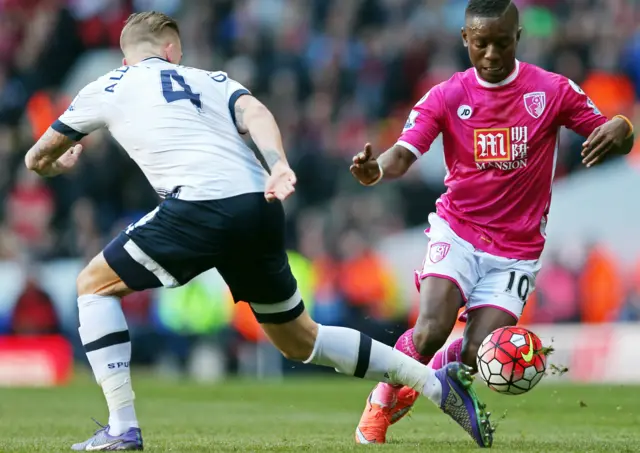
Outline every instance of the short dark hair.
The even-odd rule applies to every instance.
[[[466,16],[495,17],[500,17],[506,12],[508,8],[512,6],[518,10],[511,0],[469,0],[466,9]]]

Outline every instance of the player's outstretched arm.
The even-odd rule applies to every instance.
[[[73,140],[49,127],[45,133],[27,153],[25,157],[25,163],[28,169],[33,171],[44,177],[52,177],[64,173],[70,169],[75,165],[82,150],[82,145],[76,144]]]
[[[371,144],[367,143],[363,151],[357,154],[353,159],[353,163],[350,168],[352,175],[362,184],[368,186],[374,185],[383,179],[395,179],[403,176],[417,159],[416,155],[411,151],[402,146],[397,144],[392,147],[383,153],[377,158],[373,157]]]
[[[267,201],[284,200],[293,193],[296,180],[296,176],[289,166],[284,150],[280,131],[272,114],[261,102],[251,95],[244,95],[237,99],[234,108],[236,120],[236,126],[241,133],[249,133],[254,142],[263,156],[269,168],[270,174],[265,187],[265,197]]]

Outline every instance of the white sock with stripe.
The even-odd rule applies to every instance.
[[[442,391],[440,382],[436,376],[434,370],[389,346],[374,340],[358,331],[348,328],[318,325],[318,333],[312,355],[304,362],[333,367],[340,373],[378,382],[384,382],[392,384],[401,384],[413,388],[431,399],[435,403],[439,405]]]
[[[93,295],[83,295],[78,298],[79,317],[80,323],[79,331],[80,337],[96,380],[103,390],[109,409],[109,434],[118,435],[126,432],[130,427],[139,427],[133,403],[135,397],[132,389],[130,375],[131,345],[128,328],[120,303],[120,299],[116,297]]]

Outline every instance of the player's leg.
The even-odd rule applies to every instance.
[[[458,338],[436,353],[430,363],[430,365],[433,369],[437,370],[445,366],[449,363],[454,362],[462,362],[462,352],[463,338]]]
[[[438,372],[395,349],[374,340],[358,331],[349,328],[319,325],[312,320],[306,312],[295,281],[290,269],[284,247],[284,217],[281,204],[276,203],[262,207],[262,216],[254,222],[245,222],[245,225],[259,225],[259,230],[239,236],[232,244],[235,251],[218,269],[230,288],[235,300],[249,302],[255,316],[274,345],[289,359],[331,367],[341,373],[365,379],[397,385],[405,385],[422,393],[463,426],[481,446],[486,446],[492,443],[491,431],[480,405],[471,387],[471,381],[466,367],[459,363],[454,363]],[[437,289],[443,291],[443,285],[435,283]],[[459,299],[453,317],[453,324],[459,305]]]
[[[306,311],[302,311],[295,319],[280,323],[265,323],[261,305],[252,304],[263,329],[270,341],[290,360],[332,367],[340,373],[366,379],[390,382],[405,385],[424,391],[425,395],[439,403],[442,390],[434,371],[389,346],[380,343],[353,329],[320,325],[314,322]],[[300,297],[296,294],[298,301],[302,304]]]
[[[478,350],[485,338],[493,331],[501,327],[512,326],[517,324],[517,320],[513,315],[493,306],[483,306],[469,312],[468,311],[461,352],[461,361],[473,369],[474,373],[477,371],[477,363],[476,359]]]
[[[429,363],[438,350],[445,344],[455,324],[459,310],[465,301],[457,283],[449,279],[440,276],[428,275],[421,281],[420,290],[420,310],[415,326],[403,334],[396,343],[395,347],[406,354],[425,364]]]
[[[435,215],[430,215],[429,245],[422,269],[416,273],[416,284],[420,291],[420,313],[414,328],[407,331],[398,339],[395,348],[423,363],[429,363],[448,338],[455,323],[460,308],[477,281],[477,272],[472,246],[458,238],[445,222]],[[387,431],[390,425],[398,421],[408,413],[419,396],[416,390],[380,383],[373,390],[369,396],[357,429],[358,439],[366,439],[370,442],[381,443],[385,441]],[[435,369],[442,368],[442,357],[436,357],[440,363]],[[455,343],[451,353],[455,352]]]
[[[395,345],[395,349],[425,365],[429,363],[436,352],[446,341],[455,323],[462,300],[460,291],[454,283],[447,279],[436,277],[426,277],[420,284],[420,313],[415,326],[400,336]],[[360,443],[384,443],[389,426],[404,417],[411,409],[419,396],[419,390],[385,382],[379,382],[368,396],[363,413],[356,429],[356,441]]]
[[[109,411],[109,424],[86,441],[73,446],[73,450],[107,450],[117,448],[123,450],[139,450],[143,448],[142,438],[134,406],[134,396],[130,375],[131,344],[127,323],[119,301],[121,297],[132,292],[113,269],[108,265],[102,252],[92,260],[79,275],[77,281],[79,320],[79,334],[96,381],[102,387]]]
[[[72,446],[76,450],[131,450],[142,449],[142,439],[134,407],[134,394],[132,389],[130,371],[131,345],[127,324],[120,303],[120,297],[132,292],[164,286],[169,287],[179,286],[209,267],[202,260],[200,255],[206,252],[206,244],[199,236],[200,232],[192,225],[201,225],[205,220],[199,218],[200,211],[191,204],[177,200],[167,200],[159,207],[114,239],[80,274],[77,282],[80,325],[79,333],[96,380],[102,388],[109,410],[109,424],[86,441]]]
[[[476,363],[477,351],[484,340],[491,332],[501,327],[516,325],[524,309],[528,296],[534,289],[536,276],[539,269],[538,261],[513,260],[497,257],[484,253],[480,253],[480,265],[486,270],[471,293],[462,317],[466,319],[466,324],[461,354],[461,360],[476,371]]]
[[[319,325],[310,318],[306,311],[302,311],[297,318],[286,321],[287,317],[281,318],[282,323],[264,323],[263,306],[251,304],[265,332],[274,345],[289,359],[330,367],[343,374],[369,380],[408,387],[424,395],[450,416],[468,432],[479,445],[484,447],[492,445],[492,430],[484,411],[484,406],[478,399],[471,386],[472,382],[468,367],[456,362],[437,371],[417,361],[396,349],[374,340],[360,332],[348,328]]]

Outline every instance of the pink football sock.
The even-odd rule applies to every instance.
[[[400,336],[395,345],[394,348],[422,363],[426,365],[430,362],[433,356],[424,356],[418,352],[413,341],[413,334],[414,328],[408,330]],[[382,406],[390,406],[394,404],[397,392],[403,385],[393,385],[385,383],[379,383],[372,393],[372,401]]]
[[[443,367],[452,362],[461,362],[461,354],[463,339],[459,338],[437,353],[436,354],[431,362],[431,367],[435,370],[441,369]]]
[[[416,348],[413,340],[413,336],[414,328],[408,330],[400,336],[395,345],[394,348],[400,351],[425,365],[429,363],[433,356],[425,356],[419,353]]]

